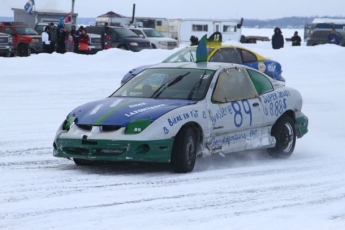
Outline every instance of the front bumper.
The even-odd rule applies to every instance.
[[[13,53],[13,47],[9,45],[4,46],[0,45],[0,54],[9,54]]]
[[[32,43],[30,44],[29,44],[31,51],[31,52],[35,53],[39,53],[43,52],[43,47],[42,43]]]
[[[134,52],[138,52],[145,49],[152,49],[152,47],[151,46],[147,47],[149,46],[129,46],[129,50]]]
[[[89,54],[95,54],[103,49],[102,48],[101,46],[91,46],[93,45],[89,46]]]
[[[296,123],[297,133],[297,137],[300,138],[305,135],[308,131],[308,117],[306,116],[302,113],[300,113],[300,116],[296,117]]]
[[[170,162],[171,154],[173,143],[173,139],[169,139],[145,141],[132,141],[116,140],[76,139],[57,138],[54,144],[53,154],[55,157],[70,158],[84,159],[98,161],[126,161],[149,162]]]

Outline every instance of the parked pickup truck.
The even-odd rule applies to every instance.
[[[12,37],[9,35],[4,33],[0,33],[0,56],[5,57],[9,57],[14,56],[13,44]]]
[[[13,48],[15,52],[16,52],[18,56],[30,56],[31,53],[39,53],[43,52],[43,48],[41,36],[32,28],[27,25],[27,24],[20,22],[0,22],[0,31],[9,35],[12,36],[13,44]]]

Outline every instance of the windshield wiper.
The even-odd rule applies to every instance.
[[[190,73],[190,71],[182,75],[180,75],[164,83],[152,94],[152,98],[156,98],[167,88],[175,84],[180,81],[186,76]]]
[[[198,82],[193,86],[188,95],[188,98],[186,99],[191,100],[193,95],[196,89],[196,91],[198,91],[200,87],[202,82],[204,79],[203,79],[206,73],[206,69],[203,74],[201,76]]]
[[[195,62],[194,56],[193,55],[190,49],[189,52],[191,56],[190,55],[190,60],[191,62]]]

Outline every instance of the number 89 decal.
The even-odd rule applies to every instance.
[[[245,116],[249,116],[249,126],[253,125],[252,124],[252,112],[251,107],[248,101],[249,100],[242,100],[241,103],[237,101],[231,102],[232,107],[234,112],[234,123],[236,127],[241,127],[243,123],[244,117]]]

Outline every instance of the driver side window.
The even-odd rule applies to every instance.
[[[242,69],[233,68],[233,69],[224,70],[220,74],[218,78],[217,83],[212,96],[212,101],[218,103],[223,103],[240,100],[245,99],[254,98],[258,96],[256,91],[248,76],[243,72],[246,72]]]

